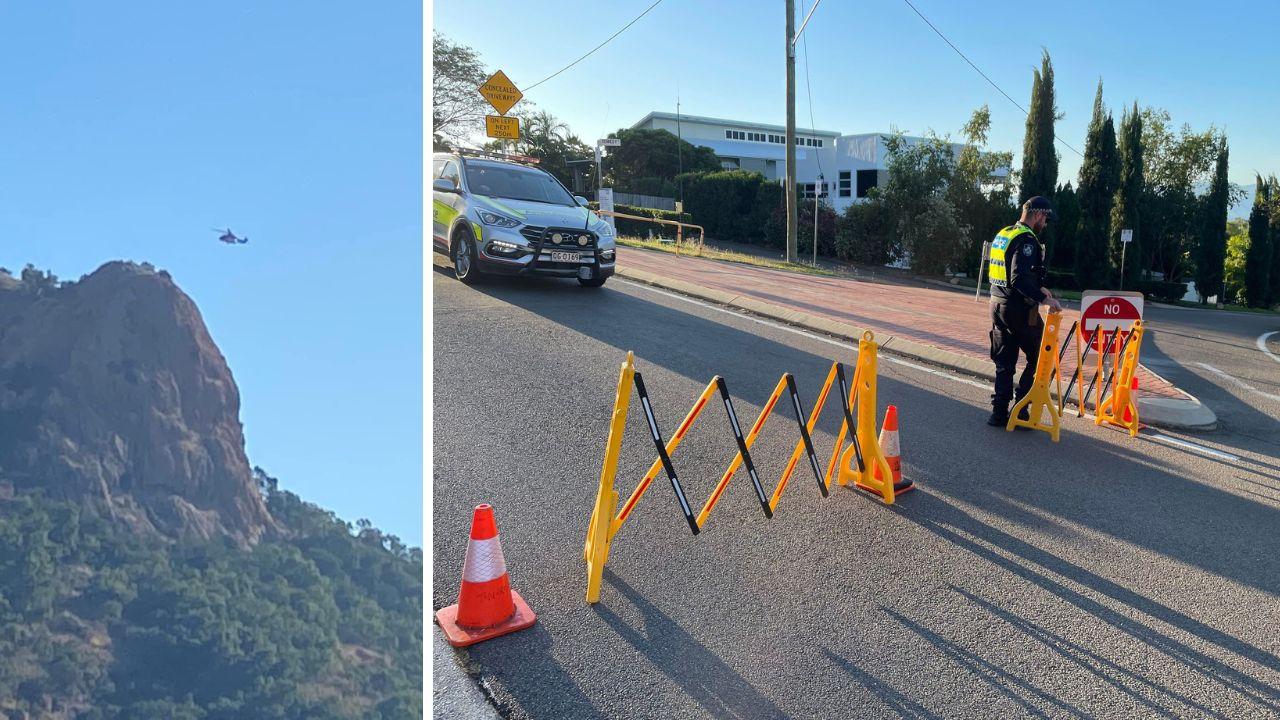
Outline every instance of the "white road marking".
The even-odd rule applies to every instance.
[[[1280,395],[1266,392],[1259,389],[1207,363],[1200,362],[1196,364],[1213,373],[1250,392],[1275,401],[1280,401]]]
[[[620,282],[650,292],[770,327],[788,332],[845,349],[852,349],[848,341],[840,341],[819,335],[791,326],[767,320],[732,310],[707,302],[664,290],[646,284],[617,278],[614,282]],[[1219,451],[1199,444],[1165,435],[1149,428],[1144,428],[1139,436],[1181,447],[1201,455],[1231,462],[1239,462],[1239,456]],[[984,390],[989,389],[990,385],[954,374],[898,358],[887,353],[880,356],[886,361]]]
[[[1223,452],[1194,443],[1169,436],[1149,430],[1140,434],[1146,437],[1173,445],[1182,447],[1197,453],[1224,460],[1231,462],[1238,462],[1240,457],[1232,454]]]
[[[1270,331],[1259,336],[1256,341],[1258,348],[1265,354],[1273,360],[1280,363],[1280,358],[1269,350],[1266,346],[1267,338],[1278,333],[1279,331]]]

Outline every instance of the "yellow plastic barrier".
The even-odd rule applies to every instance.
[[[852,481],[857,487],[880,495],[885,504],[893,504],[895,500],[892,471],[880,448],[877,436],[876,405],[878,366],[878,346],[874,341],[873,333],[866,331],[860,341],[857,363],[848,401],[848,406],[854,406],[856,397],[857,414],[850,447],[841,454],[846,435],[850,433],[849,418],[843,421],[832,457],[840,456],[838,483],[843,486]]]
[[[1137,407],[1132,391],[1133,380],[1137,370],[1143,331],[1142,320],[1136,320],[1126,341],[1122,359],[1116,374],[1114,391],[1101,400],[1097,407],[1095,422],[1098,426],[1106,423],[1126,429],[1133,438],[1140,428]]]
[[[1062,314],[1052,312],[1047,315],[1042,334],[1033,386],[1026,396],[1017,402],[1011,410],[1006,429],[1010,431],[1019,426],[1048,432],[1054,442],[1058,442],[1061,422],[1057,404],[1051,399],[1049,387],[1052,377],[1060,374],[1058,366],[1058,333]],[[1029,420],[1020,420],[1017,416],[1025,407],[1028,411]],[[1045,411],[1050,415],[1050,424],[1046,425],[1041,423]]]
[[[853,480],[859,487],[879,493],[889,503],[893,502],[892,474],[876,440],[876,346],[869,331],[861,341],[852,389],[846,390],[843,365],[834,362],[807,422],[793,375],[783,374],[748,433],[744,436],[725,381],[717,376],[708,383],[670,440],[664,443],[641,374],[635,369],[633,353],[629,352],[620,372],[596,499],[583,548],[588,577],[586,598],[589,603],[598,602],[603,572],[613,539],[659,473],[664,468],[692,532],[698,534],[736,471],[744,465],[765,515],[770,519],[802,453],[806,453],[821,494],[826,497],[836,463],[852,426],[852,445],[844,455],[846,467],[841,467],[840,484]],[[697,516],[693,514],[670,458],[718,388],[739,450]],[[765,495],[749,451],[783,393],[788,392],[801,437],[771,498]],[[635,385],[658,456],[619,512],[618,494],[614,486],[630,402],[630,388]],[[821,472],[814,450],[811,434],[833,386],[838,381],[844,419],[825,477]],[[874,479],[873,472],[864,465],[863,448],[867,448],[866,462],[881,469],[882,480]],[[855,424],[849,408],[858,398],[858,418]]]

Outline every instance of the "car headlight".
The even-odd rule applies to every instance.
[[[497,226],[507,228],[512,228],[522,224],[519,220],[485,210],[481,210],[477,213],[484,224]]]
[[[605,248],[600,251],[601,259],[605,261],[612,261],[615,256],[615,250],[611,248]]]

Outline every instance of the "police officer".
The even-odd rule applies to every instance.
[[[1035,374],[1041,334],[1039,304],[1047,304],[1052,312],[1060,312],[1061,304],[1044,285],[1044,249],[1036,236],[1054,217],[1051,203],[1043,196],[1034,196],[1023,204],[1020,220],[997,234],[991,246],[988,270],[991,287],[991,307],[990,356],[994,362],[996,371],[991,415],[986,424],[1004,427],[1008,423],[1010,399],[1022,399],[1031,388]],[[1026,357],[1026,365],[1019,379],[1015,397],[1013,379],[1020,349]]]

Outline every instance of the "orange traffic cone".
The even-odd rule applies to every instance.
[[[463,576],[458,603],[436,611],[437,621],[452,647],[463,647],[529,627],[535,622],[536,616],[517,592],[511,589],[492,508],[488,503],[475,507],[469,541],[464,562]]]
[[[888,405],[879,439],[880,448],[891,470],[895,495],[915,489],[914,483],[909,480],[903,481],[901,470],[900,449],[897,410],[895,405]],[[875,467],[873,477],[881,479],[879,468]]]
[[[1139,386],[1139,378],[1135,375],[1132,379],[1131,388],[1134,393],[1134,399],[1136,403],[1136,392]],[[1123,414],[1123,421],[1127,423],[1132,421],[1132,413],[1129,407],[1125,407]]]

